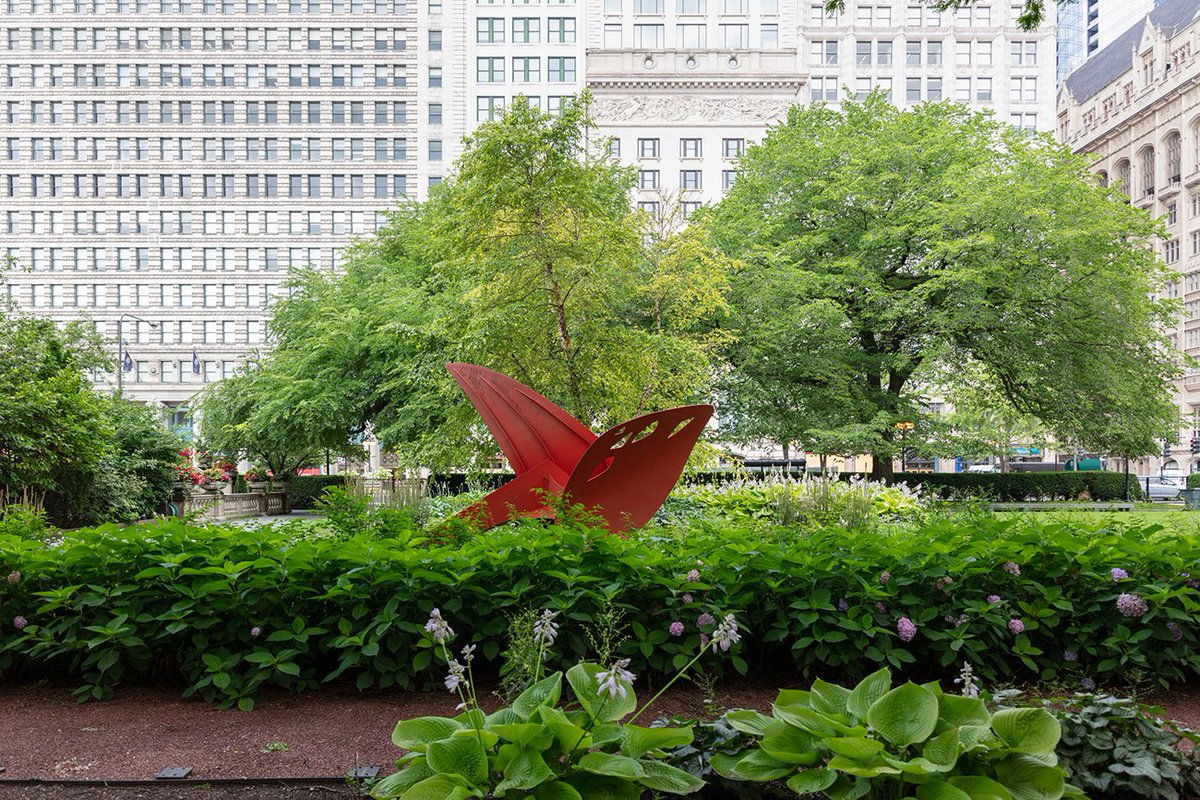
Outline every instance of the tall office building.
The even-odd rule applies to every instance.
[[[1058,56],[1057,78],[1060,82],[1066,75],[1103,47],[1107,45],[1152,10],[1157,4],[1157,0],[1076,0],[1059,6],[1058,17]]]
[[[1200,356],[1200,57],[1200,2],[1196,0],[1166,0],[1065,78],[1058,94],[1058,138],[1077,152],[1095,155],[1094,169],[1103,181],[1119,185],[1132,202],[1161,219],[1169,235],[1160,245],[1161,259],[1179,275],[1163,289],[1166,296],[1183,300],[1182,314],[1169,332],[1171,343],[1189,356]],[[1200,458],[1192,454],[1189,440],[1200,437],[1200,371],[1190,368],[1177,385],[1181,424],[1177,441],[1166,443],[1165,457],[1137,465],[1140,474],[1159,469],[1186,473],[1200,471]]]
[[[114,344],[120,329],[129,357],[123,377],[133,396],[175,405],[186,400],[204,383],[229,375],[264,338],[264,324],[290,266],[331,266],[351,236],[372,233],[379,213],[413,188],[416,101],[412,64],[417,43],[414,15],[403,0],[5,0],[0,20],[0,254],[18,263],[7,275],[8,295],[28,311],[62,320],[88,315]],[[97,380],[113,383],[115,372]]]
[[[272,297],[280,294],[288,266],[331,267],[352,236],[371,234],[387,209],[404,195],[420,197],[448,174],[469,132],[523,94],[548,111],[587,86],[595,95],[594,116],[620,158],[640,169],[636,201],[649,211],[677,201],[683,215],[721,197],[736,178],[736,159],[795,103],[829,102],[881,88],[900,106],[951,98],[993,110],[1000,120],[1028,129],[1049,129],[1053,122],[1054,23],[1029,33],[1014,26],[1021,3],[980,1],[956,12],[936,13],[920,0],[847,0],[844,13],[829,15],[817,0],[435,0],[0,0],[0,251],[24,268],[8,272],[7,290],[20,307],[61,320],[90,315],[116,351],[118,329],[128,346],[130,371],[121,373],[131,396],[173,404],[185,402],[202,384],[230,375],[263,340]],[[116,371],[98,380],[114,384]]]

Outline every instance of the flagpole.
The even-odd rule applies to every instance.
[[[130,313],[126,312],[119,315],[117,319],[118,328],[117,332],[118,336],[117,383],[117,397],[123,396],[123,375],[125,367],[124,361],[125,357],[123,346],[123,320],[127,317],[147,324],[152,328],[158,328],[158,323],[147,320]]]

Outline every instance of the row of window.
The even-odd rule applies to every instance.
[[[1157,176],[1156,150],[1153,144],[1144,146],[1137,152],[1136,161],[1140,178],[1137,198],[1153,198],[1157,190],[1157,177],[1164,177],[1168,186],[1178,184],[1182,177],[1183,139],[1180,131],[1171,131],[1163,140],[1165,155],[1165,176]],[[1112,178],[1118,182],[1127,195],[1134,197],[1133,167],[1135,162],[1127,158],[1117,161]],[[1193,122],[1190,129],[1193,169],[1200,169],[1200,119]],[[1108,184],[1109,174],[1102,170],[1099,174],[1102,183]],[[1193,216],[1197,213],[1197,196],[1192,196]]]
[[[406,196],[408,192],[408,176],[403,174],[387,175],[338,174],[332,175],[201,175],[84,174],[80,175],[34,174],[30,175],[0,175],[0,197],[71,198],[267,198],[283,197],[294,198],[366,198],[369,186],[375,199],[388,199]],[[429,160],[442,161],[442,142],[430,141]]]
[[[349,65],[179,65],[124,65],[115,65],[116,88],[158,88],[187,87],[222,88],[319,88],[327,86],[335,88],[407,87],[406,66],[401,64]],[[6,88],[102,88],[110,86],[111,65],[35,65],[28,69],[22,65],[9,64],[0,75],[0,80]]]
[[[165,15],[215,14],[234,15],[285,14],[297,15],[360,14],[369,13],[389,17],[405,15],[409,11],[407,0],[285,0],[27,0],[4,0],[3,7],[8,15],[47,14],[60,15],[70,13],[92,16],[108,14],[120,15],[157,13]],[[546,0],[550,4],[573,4],[574,0]]]
[[[657,137],[641,137],[636,140],[636,154],[639,159],[659,159],[662,151],[662,140]],[[681,159],[703,158],[703,140],[699,138],[686,137],[678,139],[678,152]],[[746,142],[745,138],[722,138],[721,154],[724,159],[733,159],[741,157],[745,153]],[[621,140],[613,137],[609,144],[610,154],[619,159],[621,153]]]
[[[155,48],[162,51],[190,51],[194,49],[208,51],[318,51],[325,49],[336,51],[382,51],[407,49],[408,30],[404,28],[263,28],[231,27],[216,28],[169,27],[153,28],[108,28],[100,27],[78,28],[0,28],[0,46],[10,51],[22,50],[24,44],[33,51],[63,52],[72,44],[75,51],[104,51],[114,49],[118,51],[149,51]]]
[[[961,77],[955,79],[955,101],[966,103],[989,104],[993,102],[992,79],[981,77]],[[943,78],[910,77],[905,79],[905,101],[912,103],[926,101],[939,101],[945,99]],[[839,100],[843,88],[836,77],[814,77],[810,79],[811,101],[816,102],[835,102]],[[1014,104],[1037,103],[1037,80],[1033,78],[1012,78],[1011,82],[1009,102]],[[891,77],[860,77],[855,79],[854,94],[859,100],[863,99],[873,90],[879,89],[891,97],[893,81]],[[1011,122],[1021,128],[1032,127],[1024,112],[1015,115]],[[1036,113],[1032,125],[1036,129]]]
[[[941,66],[944,62],[945,43],[940,40],[911,40],[905,42],[905,64],[912,66]],[[855,64],[860,65],[891,65],[893,61],[893,40],[857,40],[855,44]],[[993,45],[992,41],[966,40],[955,42],[956,64],[962,66],[992,66]],[[840,40],[818,40],[810,42],[810,58],[813,65],[833,66],[839,64]],[[1013,41],[1009,43],[1010,49],[1010,65],[1014,67],[1037,67],[1037,41]]]
[[[678,189],[686,191],[695,191],[703,189],[703,178],[701,170],[693,169],[681,169],[679,173]],[[637,188],[643,190],[659,190],[663,188],[660,178],[661,174],[660,170],[654,169],[643,169],[638,172]],[[730,189],[736,179],[736,170],[722,170],[722,190]]]
[[[546,43],[553,44],[572,44],[576,42],[577,30],[576,17],[549,17],[545,19]],[[513,17],[511,21],[511,37],[507,40],[517,44],[534,44],[541,43],[542,17]],[[506,43],[506,17],[481,17],[476,19],[476,43],[495,44]]]
[[[46,101],[34,100],[27,104],[17,101],[7,101],[4,107],[6,123],[57,124],[66,123],[100,125],[112,123],[232,125],[242,123],[257,125],[287,124],[292,125],[316,124],[353,125],[367,124],[368,120],[376,125],[407,124],[407,101],[339,101],[325,102],[317,101],[233,100],[193,102],[188,100],[138,101]]]
[[[323,160],[364,162],[370,154],[375,162],[407,161],[409,154],[406,138],[331,138],[252,139],[216,138],[115,138],[115,147],[109,147],[109,140],[101,137],[89,138],[34,137],[24,140],[10,136],[0,141],[0,159],[11,161],[29,159],[35,162],[72,160],[79,161],[187,161],[246,162],[267,161],[317,162]],[[442,117],[438,108],[437,121]]]
[[[496,120],[502,115],[510,99],[506,96],[476,96],[476,122],[484,122]],[[570,99],[573,95],[552,95],[546,97],[544,107],[540,96],[518,93],[514,96],[521,96],[528,102],[531,107],[543,110],[547,113],[556,114],[562,110],[564,102]]]
[[[632,25],[632,39],[626,38],[625,26],[620,23],[605,23],[603,34],[604,47],[611,49],[618,49],[631,45],[639,49],[662,49],[668,47],[679,49],[701,49],[709,47],[709,31],[712,26],[700,23],[679,23],[674,26],[674,42],[667,42],[666,26],[660,23]],[[715,25],[716,34],[715,43],[723,49],[748,49],[752,46],[751,25],[744,23],[724,23]],[[779,24],[772,22],[759,25],[758,47],[766,49],[779,48]]]
[[[133,248],[76,247],[31,248],[25,258],[19,248],[9,247],[4,250],[4,256],[34,273],[51,272],[107,272],[110,266],[121,273],[156,271],[190,273],[203,268],[203,272],[274,272],[282,267],[315,264],[331,266],[340,260],[337,248],[324,252],[318,247],[193,248],[189,247]],[[177,304],[188,305],[190,294],[179,294]],[[171,305],[164,297],[159,304]],[[377,226],[384,223],[374,220]]]
[[[993,17],[1000,18],[1003,14],[998,8],[993,15],[993,10],[987,3],[979,2],[955,9],[953,17],[947,12],[940,12],[932,5],[910,4],[906,7],[904,21],[906,26],[935,27],[954,25],[976,28],[990,28],[993,24]],[[856,6],[853,23],[859,27],[892,27],[894,23],[892,4],[866,4]],[[815,27],[838,27],[851,25],[851,16],[843,13],[829,14],[824,4],[813,3],[809,7],[809,25]],[[1013,4],[1008,7],[1007,24],[1015,24],[1024,12],[1024,4]]]
[[[176,308],[188,309],[198,307],[259,309],[268,307],[280,292],[279,284],[210,284],[195,288],[190,284],[87,284],[35,283],[27,285],[28,304],[34,308]],[[22,288],[14,286],[16,300],[20,300]],[[203,300],[202,306],[197,304],[196,300]]]
[[[514,56],[510,58],[501,56],[477,57],[476,81],[480,83],[505,83],[508,72],[505,61],[511,61],[511,81],[515,83],[534,83],[542,81],[541,70],[542,58],[538,56]],[[554,83],[573,83],[576,79],[576,59],[572,57],[562,57],[550,56],[545,58],[546,66],[546,81]]]
[[[677,14],[706,14],[711,10],[719,13],[745,15],[751,12],[751,0],[673,0],[669,3]],[[625,14],[631,9],[634,14],[665,14],[668,7],[668,0],[604,0],[604,14],[617,15]],[[754,4],[756,12],[765,15],[779,15],[779,0],[757,0]]]
[[[178,234],[239,235],[323,233],[327,224],[331,234],[370,234],[385,222],[386,212],[309,210],[305,211],[215,211],[167,210],[154,212],[142,210],[81,211],[37,210],[27,212],[5,211],[2,219],[4,233],[11,235],[24,233],[45,234],[105,235],[109,233],[174,235]],[[62,269],[68,251],[61,248],[33,248],[32,268]],[[150,248],[117,248],[117,264],[122,268],[149,268]],[[205,248],[203,265],[207,270],[213,263],[218,249]],[[106,261],[93,259],[89,263],[102,269]],[[169,261],[165,250],[160,254],[164,263]],[[76,263],[82,263],[79,258],[84,248],[79,248]],[[222,263],[228,263],[227,254],[222,254]],[[190,253],[186,262],[191,263]]]

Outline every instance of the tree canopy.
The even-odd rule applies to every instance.
[[[1045,137],[1027,135],[962,106],[943,102],[901,111],[877,94],[834,110],[822,105],[796,109],[741,161],[738,181],[710,218],[712,234],[723,249],[745,265],[733,280],[731,375],[724,388],[731,429],[809,445],[820,437],[843,453],[868,436],[878,476],[889,475],[899,427],[920,419],[929,393],[968,378],[1021,414],[1034,417],[1056,436],[1103,452],[1151,452],[1156,436],[1173,435],[1176,414],[1170,387],[1179,358],[1163,335],[1175,306],[1152,296],[1166,275],[1151,246],[1160,229],[1148,213],[1130,206],[1118,189],[1102,187],[1088,171],[1088,161]]]
[[[494,453],[497,449],[443,366],[450,361],[467,361],[500,370],[537,389],[592,427],[605,427],[641,412],[708,397],[715,353],[725,338],[712,322],[725,313],[728,261],[711,250],[702,229],[665,225],[632,208],[633,172],[615,161],[588,118],[588,97],[565,102],[560,114],[545,114],[520,97],[500,119],[478,126],[453,174],[422,203],[404,203],[375,237],[358,242],[338,273],[299,272],[289,298],[279,303],[271,327],[275,347],[256,370],[252,428],[268,429],[270,420],[293,416],[285,425],[302,442],[345,440],[371,423],[382,444],[413,463],[466,465],[473,456]]]

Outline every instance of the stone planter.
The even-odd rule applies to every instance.
[[[222,494],[229,485],[228,481],[207,481],[198,485],[198,487],[203,493],[211,495]]]
[[[266,493],[270,486],[270,482],[265,480],[260,481],[247,481],[247,487],[251,493],[261,494]]]

